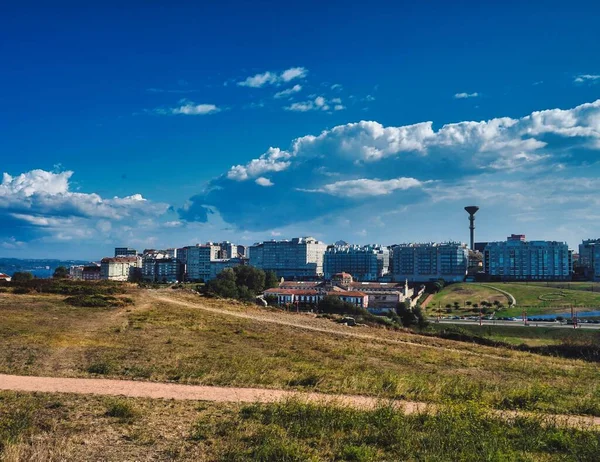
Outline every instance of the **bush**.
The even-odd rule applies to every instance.
[[[325,296],[317,305],[318,310],[323,313],[338,314],[345,314],[366,315],[370,314],[363,308],[357,306],[351,303],[343,301],[339,298],[334,296]]]
[[[106,375],[110,373],[112,369],[112,365],[110,363],[103,361],[98,361],[100,362],[95,362],[89,365],[87,369],[87,372],[91,374]]]
[[[16,284],[25,283],[32,280],[33,278],[33,274],[29,272],[15,272],[12,277],[12,278],[11,282]]]
[[[31,293],[30,289],[29,289],[25,287],[17,287],[13,289],[13,293],[16,294],[27,294]]]
[[[65,298],[65,303],[73,306],[84,307],[113,307],[124,306],[133,302],[131,298],[126,298],[120,299],[112,296],[100,295],[77,295]]]
[[[109,417],[113,417],[118,418],[124,420],[131,420],[137,416],[137,411],[131,404],[124,400],[120,399],[116,399],[109,402],[105,415]]]

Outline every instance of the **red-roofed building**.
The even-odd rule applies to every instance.
[[[10,282],[12,278],[6,274],[2,273],[0,273],[0,281]]]
[[[326,296],[331,296],[336,297],[345,302],[351,303],[357,306],[364,308],[368,308],[368,295],[364,293],[356,291],[333,290],[299,289],[273,288],[264,292],[264,297],[272,296],[277,298],[277,305],[296,304],[301,306],[316,305]]]

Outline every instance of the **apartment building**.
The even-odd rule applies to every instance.
[[[335,274],[344,273],[350,273],[354,279],[360,281],[376,281],[388,273],[390,258],[390,253],[388,248],[377,245],[367,245],[363,246],[346,244],[329,246],[324,255],[324,275],[326,279],[331,279]]]
[[[91,265],[87,265],[83,266],[81,273],[81,279],[87,281],[96,281],[101,280],[101,266],[97,264],[93,264]]]
[[[116,247],[114,253],[114,257],[122,257],[137,256],[138,254],[137,250],[131,248],[123,247]]]
[[[484,270],[491,279],[504,280],[558,281],[571,280],[573,267],[572,260],[572,253],[565,242],[549,241],[526,241],[524,236],[513,235],[505,241],[495,242],[489,242],[484,251]]]
[[[583,268],[584,275],[590,279],[596,280],[600,280],[600,239],[589,239],[583,240],[579,247],[579,260],[578,262],[579,266]]]
[[[134,279],[141,269],[142,264],[141,257],[133,256],[126,257],[104,258],[101,261],[100,269],[101,279],[117,281],[128,281]]]
[[[287,279],[302,278],[315,278],[323,276],[323,258],[328,245],[311,237],[303,237],[290,240],[270,241],[255,244],[249,248],[249,260],[251,265],[266,271],[274,271],[278,277],[282,277]]]
[[[208,242],[206,245],[199,245],[187,247],[186,256],[186,269],[187,279],[193,281],[206,281],[210,279],[211,275],[211,262],[215,261],[219,259],[220,246]]]
[[[442,279],[448,282],[458,282],[463,281],[467,274],[469,257],[469,250],[467,244],[456,242],[448,242],[444,243],[421,243],[396,245],[392,247],[393,272],[392,276],[394,281],[425,282],[430,282]]]

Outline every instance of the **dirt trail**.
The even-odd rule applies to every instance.
[[[360,409],[372,409],[382,404],[391,404],[406,414],[435,412],[437,408],[435,404],[419,402],[392,400],[384,400],[372,397],[353,395],[332,395],[320,393],[310,393],[276,389],[242,388],[175,384],[171,383],[158,383],[122,380],[78,378],[63,378],[7,375],[0,374],[0,390],[29,392],[85,394],[107,396],[120,396],[140,398],[207,401],[226,403],[271,403],[294,399],[304,402],[354,407]],[[600,417],[566,415],[536,414],[527,412],[490,410],[493,415],[510,420],[518,417],[533,416],[541,417],[547,424],[578,428],[600,429]]]
[[[421,343],[366,334],[358,333],[348,328],[348,330],[318,327],[304,323],[283,320],[273,316],[263,315],[257,315],[208,307],[198,303],[194,303],[163,296],[156,293],[148,292],[150,296],[159,301],[166,303],[175,304],[189,308],[200,309],[208,312],[240,318],[275,324],[292,327],[323,333],[356,338],[384,343],[398,344],[414,346],[420,348],[431,349],[498,360],[515,360],[510,356],[505,356],[482,353],[461,349]]]
[[[293,398],[309,402],[326,403],[332,403],[360,408],[370,409],[375,407],[382,401],[376,398],[356,395],[330,395],[322,393],[307,393],[276,389],[246,388],[207,386],[106,379],[82,378],[66,378],[22,376],[0,374],[0,390],[6,390],[30,392],[86,394],[120,396],[159,399],[192,400],[239,403],[270,403]],[[425,403],[405,401],[394,401],[394,404],[407,413],[413,413],[426,410],[429,406]]]

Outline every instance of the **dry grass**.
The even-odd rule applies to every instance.
[[[502,460],[593,461],[600,450],[600,434],[585,428],[575,429],[562,428],[536,417],[519,418],[508,421],[492,417],[482,408],[471,405],[447,406],[435,413],[406,416],[384,404],[373,410],[360,410],[329,405],[307,404],[293,401],[267,405],[231,405],[143,399],[120,399],[119,408],[136,409],[133,418],[124,419],[106,412],[114,408],[115,402],[102,397],[0,392],[0,460],[14,462],[26,460],[55,461],[162,461],[183,460],[206,461],[304,461],[347,460],[366,461],[389,460],[448,460],[449,454],[453,460]],[[28,415],[25,426],[11,417],[17,410]],[[12,430],[11,439],[6,438],[6,429]]]
[[[268,311],[236,303],[211,300],[164,290],[160,295],[238,314],[258,316],[260,320],[239,318],[154,300],[146,291],[133,291],[130,295],[137,300],[136,306],[117,308],[76,308],[65,305],[60,297],[0,295],[0,312],[4,320],[0,328],[0,372],[29,375],[68,376],[103,376],[212,385],[250,386],[312,390],[333,393],[351,393],[437,402],[474,400],[500,408],[514,406],[557,413],[582,413],[600,415],[600,372],[595,364],[547,357],[420,336],[409,333],[367,328],[348,329],[325,320],[302,315]],[[333,332],[318,332],[272,323],[290,321]],[[348,333],[360,334],[362,338],[347,337]]]

